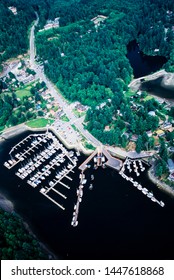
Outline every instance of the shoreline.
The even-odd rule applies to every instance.
[[[157,188],[169,195],[170,195],[170,197],[174,198],[174,189],[165,183],[161,181],[152,173],[153,171],[153,167],[151,167],[148,171],[148,176],[151,181],[157,186]]]
[[[8,200],[1,192],[0,195],[0,209],[1,209],[9,213],[13,213],[14,211],[14,206],[12,202],[13,201]]]
[[[148,75],[133,79],[129,84],[128,86],[131,90],[136,91],[140,90],[141,82],[143,80],[147,82],[148,81],[156,80],[157,79],[161,77],[162,79],[161,84],[164,88],[169,89],[174,88],[174,73],[170,72],[166,72],[165,69],[162,69],[158,71]]]
[[[23,226],[27,231],[29,235],[30,235],[35,239],[36,239],[39,245],[43,251],[48,257],[49,260],[56,260],[61,259],[56,255],[42,242],[41,242],[33,232],[31,229],[31,228],[27,222],[21,217],[21,215],[16,212],[15,213],[14,206],[13,202],[8,199],[1,193],[0,194],[0,209],[11,214],[11,215],[15,214],[22,222]]]
[[[16,126],[9,128],[5,129],[0,135],[0,143],[4,141],[21,133],[28,131],[33,131],[31,132],[38,131],[46,131],[47,129],[46,127],[40,128],[32,128],[28,127],[25,123],[23,123]],[[65,146],[65,147],[69,149],[73,149],[78,150],[84,154],[89,156],[93,151],[93,150],[86,149],[81,143],[80,141],[78,145],[71,145],[67,143],[64,138],[62,138],[58,132],[51,126],[50,125],[49,130],[50,130],[54,133]]]
[[[16,213],[14,210],[13,203],[10,201],[0,193],[0,208],[1,208],[6,211],[8,210],[11,214],[13,212],[18,216],[19,216],[22,221],[23,224],[28,233],[36,239],[40,246],[48,257],[48,260],[62,260],[61,256],[55,255],[53,251],[52,253],[51,251],[47,245],[39,240],[39,236],[38,238],[33,232],[28,222],[23,219],[20,214]],[[16,127],[11,128],[6,131],[3,134],[7,140],[10,138],[15,136],[23,132],[28,131],[44,131],[47,129],[45,128],[30,128],[23,124]],[[152,174],[153,168],[152,166],[148,171],[148,176],[151,181],[162,191],[174,198],[174,191],[171,187],[160,181]],[[60,141],[62,141],[61,137],[56,133],[57,137],[59,137]],[[50,127],[50,131],[51,130],[55,133],[54,129]],[[0,142],[5,140],[0,138]],[[4,207],[8,207],[6,209],[2,208]],[[73,147],[67,147],[71,149]],[[64,141],[63,144],[65,144]]]
[[[30,132],[39,131],[46,131],[46,128],[31,128],[25,125],[26,124],[21,124],[10,128],[9,128],[3,132],[0,136],[0,143],[14,136],[27,131],[32,131]],[[168,185],[162,182],[155,177],[152,173],[152,171],[153,167],[151,167],[148,172],[148,176],[149,178],[158,188],[167,193],[171,196],[174,197],[174,190]],[[80,152],[81,152],[87,156],[89,156],[93,151],[85,149],[82,145],[79,144],[79,147],[78,147],[74,145],[70,145],[57,133],[53,127],[50,127],[49,130],[51,130],[68,149],[72,149],[79,150],[77,149],[81,146]],[[122,160],[125,157],[121,157]],[[114,152],[113,155],[116,155]]]

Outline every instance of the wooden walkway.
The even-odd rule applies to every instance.
[[[81,164],[78,168],[83,172],[87,169],[87,165],[94,157],[97,153],[98,152],[97,149]]]
[[[107,162],[104,164],[107,165],[109,167],[110,167],[117,170],[118,171],[120,170],[122,165],[122,161],[118,159],[113,157],[107,150],[105,147],[97,147],[95,151],[79,166],[79,169],[83,172],[87,169],[87,165],[99,152],[100,150],[100,154],[105,156],[107,158]]]

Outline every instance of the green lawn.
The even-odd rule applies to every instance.
[[[74,130],[77,131],[78,131],[78,130],[74,124],[71,125]]]
[[[96,149],[93,145],[89,143],[85,140],[84,143],[84,145],[86,149],[95,150]]]
[[[136,92],[134,92],[130,90],[129,90],[123,94],[127,95],[126,96],[126,97],[130,97],[136,94],[134,93]]]
[[[37,119],[26,122],[26,125],[32,128],[37,128],[46,127],[48,123],[50,125],[55,121],[48,119],[42,118],[38,118],[40,119]]]
[[[144,99],[144,101],[147,101],[152,99],[153,97],[154,96],[147,95]]]
[[[74,115],[78,117],[79,118],[85,115],[87,113],[85,112],[79,112],[78,110],[74,109],[73,110]]]
[[[26,89],[20,89],[15,92],[17,97],[18,98],[22,99],[24,97],[28,96],[28,97],[32,96],[31,91],[30,93],[30,89],[29,91],[26,87]]]
[[[69,118],[65,115],[64,115],[60,117],[60,121],[61,120],[65,122],[69,122]]]

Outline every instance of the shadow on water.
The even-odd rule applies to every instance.
[[[146,92],[152,93],[152,94],[162,98],[170,99],[170,100],[174,99],[174,86],[166,87],[162,85],[163,76],[162,76],[158,78],[150,81],[144,82],[141,83],[141,90],[148,91]]]
[[[129,43],[127,47],[127,57],[133,69],[134,77],[135,78],[137,78],[148,75],[161,69],[161,68],[167,61],[168,60],[164,57],[155,55],[156,56],[148,56],[144,54],[140,51],[139,47],[136,41],[134,40]]]
[[[89,182],[85,185],[83,198],[80,206],[79,219],[79,225],[75,228],[71,226],[73,208],[76,201],[76,189],[79,183],[79,173],[76,168],[72,177],[73,181],[68,184],[71,186],[65,205],[66,210],[64,212],[38,192],[37,188],[34,189],[14,175],[13,169],[9,170],[2,165],[7,158],[7,155],[12,146],[21,139],[27,136],[30,133],[24,133],[0,145],[0,175],[1,179],[0,184],[0,192],[13,202],[15,211],[22,216],[29,225],[38,238],[52,250],[57,255],[64,259],[173,259],[174,255],[174,247],[172,239],[174,232],[173,214],[174,212],[174,201],[169,197],[157,189],[149,180],[146,173],[142,173],[139,179],[146,188],[153,190],[155,195],[159,200],[163,200],[167,205],[163,208],[152,202],[116,172],[108,168],[104,169],[100,168],[95,171],[92,168],[87,170],[86,175],[90,178],[91,172],[95,177],[93,190],[89,190]],[[85,157],[81,155],[79,162],[83,161]]]

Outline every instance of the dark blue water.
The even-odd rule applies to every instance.
[[[148,56],[143,54],[139,49],[139,47],[135,40],[128,44],[127,49],[128,51],[127,56],[133,69],[134,77],[135,78],[137,78],[145,76],[160,70],[167,61],[168,60],[164,57],[160,56]],[[162,76],[158,78],[150,81],[143,81],[142,80],[140,89],[149,93],[155,95],[159,97],[168,99],[173,100],[174,98],[174,86],[170,86],[166,87],[162,82],[163,76]]]
[[[116,172],[110,169],[88,170],[88,179],[92,171],[95,177],[93,190],[89,190],[88,186],[85,185],[83,199],[80,206],[79,221],[78,227],[74,228],[70,225],[71,221],[73,208],[76,201],[76,191],[79,181],[78,177],[79,173],[77,168],[70,186],[71,186],[65,205],[66,210],[64,212],[38,192],[37,188],[34,189],[27,184],[24,184],[18,177],[14,175],[13,169],[9,170],[2,165],[7,158],[8,153],[12,146],[22,138],[26,137],[27,133],[24,133],[10,140],[4,142],[0,147],[0,192],[14,203],[15,211],[22,216],[25,221],[27,221],[33,231],[41,241],[45,243],[56,255],[64,259],[174,259],[174,246],[173,242],[174,230],[173,214],[174,212],[174,200],[169,197],[160,191],[150,182],[145,173],[142,173],[140,180],[143,186],[153,191],[155,196],[160,200],[162,199],[167,205],[163,208],[152,202],[125,180]],[[81,156],[79,163],[83,161],[85,157]]]
[[[132,41],[128,44],[127,49],[128,50],[127,57],[128,58],[133,69],[134,77],[134,78],[138,78],[143,76],[148,75],[161,69],[163,65],[167,62],[167,59],[165,57],[159,56],[148,56],[142,53],[139,49],[139,47],[135,40],[133,41]]]

